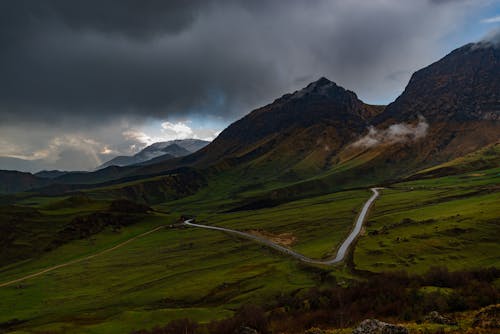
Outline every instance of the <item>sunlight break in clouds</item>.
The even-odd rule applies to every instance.
[[[179,139],[197,139],[211,141],[220,133],[220,129],[190,127],[191,121],[187,120],[188,121],[179,121],[173,122],[169,121],[165,121],[158,125],[140,128],[130,128],[123,132],[122,131],[122,136],[134,146],[132,150],[136,151],[154,143]]]
[[[357,147],[361,147],[368,148],[382,144],[392,144],[418,140],[426,136],[428,128],[428,124],[424,118],[425,117],[420,116],[419,121],[416,125],[405,123],[400,123],[391,125],[387,129],[379,130],[370,126],[368,134],[363,137],[351,145]]]
[[[163,134],[164,132],[165,136],[167,136],[169,140],[176,139],[183,139],[194,138],[194,133],[192,129],[187,125],[185,123],[181,122],[174,123],[166,121],[161,124]]]
[[[197,139],[209,141],[212,141],[221,131],[217,129],[209,128],[198,128],[187,125],[192,123],[189,120],[185,121],[172,122],[166,121],[161,124],[161,128],[162,135],[166,140],[185,139]]]

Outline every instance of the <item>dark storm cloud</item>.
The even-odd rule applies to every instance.
[[[19,0],[0,2],[0,123],[72,121],[108,122],[115,117],[165,117],[190,113],[211,113],[232,119],[290,90],[299,88],[315,78],[324,75],[369,99],[393,95],[400,90],[408,78],[396,73],[410,73],[436,56],[429,49],[433,42],[447,33],[451,22],[464,11],[457,1],[294,1],[233,1],[225,0],[181,1],[103,0],[81,1],[56,0],[38,1]]]
[[[193,22],[199,10],[208,5],[211,1],[191,0],[193,1],[173,0],[166,1],[160,0],[93,0],[79,1],[57,0],[38,1],[34,0],[17,0],[15,1],[3,1],[0,5],[0,24],[5,37],[12,37],[21,36],[31,29],[45,29],[51,27],[55,28],[59,25],[64,25],[73,30],[88,30],[127,36],[137,38],[149,38],[157,34],[178,32],[187,27]]]
[[[210,1],[63,1],[34,1],[2,2],[0,10],[0,39],[3,51],[0,55],[0,105],[3,122],[42,116],[50,121],[64,117],[103,117],[117,113],[122,114],[164,116],[171,113],[184,112],[188,109],[218,108],[222,112],[227,111],[230,100],[235,100],[234,91],[265,90],[266,83],[255,84],[273,71],[267,65],[253,57],[250,46],[245,50],[240,44],[236,50],[232,41],[239,36],[210,36],[210,28],[214,26],[223,33],[239,24],[229,18],[220,22],[204,22],[208,27],[199,28],[193,33],[188,31],[202,12],[210,12],[216,16],[220,8]],[[236,7],[250,13],[258,9],[255,4]]]

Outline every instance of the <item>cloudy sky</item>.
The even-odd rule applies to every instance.
[[[119,154],[131,154],[152,142],[180,138],[213,139],[222,129],[254,108],[270,102],[285,93],[299,89],[322,75],[343,86],[356,92],[364,102],[382,104],[390,102],[402,91],[412,72],[440,58],[453,49],[466,43],[480,40],[483,36],[500,27],[500,0],[286,0],[190,0],[85,0],[4,0],[0,5],[0,169],[19,169],[31,171],[44,168],[71,170],[88,170]]]

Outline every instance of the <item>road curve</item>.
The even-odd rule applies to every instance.
[[[244,238],[250,239],[289,255],[297,259],[307,263],[329,265],[335,264],[343,260],[348,249],[360,232],[364,221],[370,207],[380,194],[378,191],[383,188],[371,188],[373,194],[364,205],[356,221],[354,228],[338,250],[335,258],[328,260],[318,260],[309,258],[288,248],[282,246],[264,238],[247,233],[235,230],[220,227],[204,225],[192,223],[192,219],[184,221],[184,225],[201,228],[220,231],[240,236]],[[117,249],[135,240],[164,228],[164,226],[160,226],[131,238],[119,244],[94,254],[43,269],[37,272],[9,281],[0,283],[0,287],[4,287],[27,280],[58,269],[84,261],[89,260]]]
[[[290,249],[273,242],[265,238],[239,231],[231,229],[213,226],[192,223],[193,219],[184,220],[184,225],[201,228],[220,231],[235,235],[252,240],[291,256],[303,262],[312,264],[331,265],[341,262],[344,258],[350,246],[359,234],[369,209],[380,194],[379,190],[383,188],[371,188],[373,194],[365,203],[357,219],[353,229],[349,235],[344,241],[339,248],[334,259],[322,260],[312,259]]]

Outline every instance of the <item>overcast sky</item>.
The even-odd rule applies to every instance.
[[[34,170],[44,168],[75,170],[91,169],[119,154],[132,154],[151,142],[180,138],[213,139],[222,129],[254,108],[263,105],[288,92],[292,92],[323,76],[355,92],[367,103],[386,104],[401,93],[412,72],[437,60],[456,47],[475,41],[500,26],[500,0],[305,0],[301,1],[221,0],[177,1],[145,0],[6,0],[0,2],[0,156],[33,160],[29,165],[19,160],[0,158],[0,169]]]

